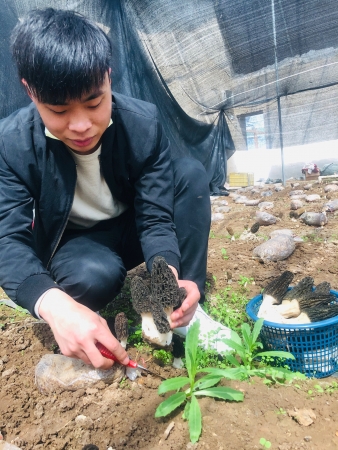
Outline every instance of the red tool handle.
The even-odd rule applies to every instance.
[[[100,352],[103,356],[116,362],[120,362],[115,355],[108,350],[104,345],[97,341],[96,346]],[[128,362],[127,366],[133,368],[137,368],[138,366],[137,362],[132,360],[129,360],[129,364]]]

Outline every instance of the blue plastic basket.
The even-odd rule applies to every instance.
[[[298,371],[309,377],[324,378],[338,371],[338,316],[327,320],[303,325],[287,325],[264,321],[260,336],[265,350],[273,350],[288,351],[294,355],[295,360],[286,360],[286,363],[292,371]],[[251,299],[247,305],[246,312],[252,320],[257,321],[258,319],[257,314],[262,301],[262,296],[261,294]],[[338,303],[338,292],[331,290],[331,293],[335,295]]]

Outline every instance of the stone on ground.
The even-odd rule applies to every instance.
[[[113,365],[111,369],[105,370],[95,369],[92,365],[87,365],[80,360],[60,355],[52,354],[48,354],[43,356],[37,365],[35,371],[35,382],[40,392],[47,395],[52,392],[60,392],[68,390],[73,391],[80,389],[86,388],[100,381],[102,381],[108,384],[121,381],[125,374],[125,367],[117,363]]]

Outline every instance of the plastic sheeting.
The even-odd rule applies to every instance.
[[[211,192],[217,193],[226,181],[226,162],[235,150],[246,150],[250,132],[246,121],[256,114],[262,115],[263,130],[255,130],[254,137],[259,144],[259,133],[263,133],[266,148],[280,147],[280,131],[277,106],[277,94],[280,98],[283,140],[285,145],[298,145],[338,138],[337,116],[338,48],[338,2],[333,0],[198,0],[98,0],[94,2],[87,0],[70,1],[62,0],[57,2],[57,8],[77,10],[100,24],[108,34],[113,44],[112,76],[113,90],[155,103],[159,109],[162,121],[173,148],[173,157],[188,154],[202,161],[208,172]],[[51,6],[55,7],[55,2],[48,0],[0,0],[2,14],[0,16],[0,50],[1,54],[0,87],[0,117],[5,116],[29,101],[20,85],[10,58],[8,41],[10,32],[17,20],[30,9]]]

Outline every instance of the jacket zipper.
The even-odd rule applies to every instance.
[[[74,200],[75,192],[77,177],[77,172],[76,173],[75,182],[73,190],[73,198],[71,206],[67,215],[67,217],[58,239],[56,245],[55,245],[49,260],[46,266],[47,270],[49,266],[53,257],[60,242],[66,228],[71,211],[73,202]],[[75,165],[76,169],[77,170],[77,165]]]

